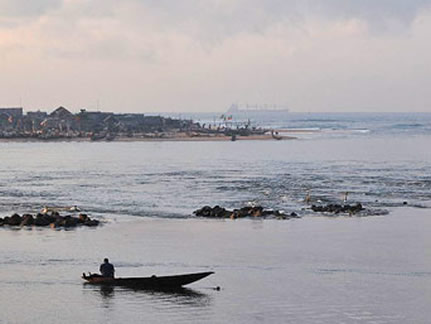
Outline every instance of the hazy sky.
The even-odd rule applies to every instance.
[[[62,104],[74,112],[82,108],[121,112],[176,111],[224,111],[234,102],[287,104],[293,111],[431,111],[431,0],[120,0],[0,0],[0,106],[24,106],[25,110],[50,110]]]

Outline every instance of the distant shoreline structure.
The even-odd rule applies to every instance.
[[[275,104],[239,104],[235,103],[230,106],[226,113],[229,114],[248,114],[246,113],[255,114],[278,113],[288,113],[289,111],[288,107]]]
[[[79,113],[74,114],[64,107],[60,106],[50,113],[40,111],[23,113],[22,107],[16,107],[0,108],[0,141],[7,141],[11,140],[28,141],[40,140],[47,141],[115,141],[184,141],[229,140],[235,141],[245,139],[251,140],[274,139],[269,129],[258,127],[253,127],[248,123],[243,125],[230,123],[220,125],[195,122],[191,119],[184,119],[133,113],[126,113],[118,114],[110,112],[91,111],[82,108]],[[291,138],[287,136],[283,139]]]

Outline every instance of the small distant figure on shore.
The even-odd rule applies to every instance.
[[[345,203],[346,205],[348,198],[349,192],[345,192],[343,198],[343,203]]]
[[[103,263],[100,265],[100,270],[101,274],[103,277],[107,277],[114,278],[114,275],[115,271],[114,266],[110,263],[108,258],[105,258]]]
[[[307,190],[306,197],[304,198],[304,202],[308,204],[311,202],[311,197],[310,190]]]

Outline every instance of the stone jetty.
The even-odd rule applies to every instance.
[[[346,204],[346,205],[335,204],[321,205],[313,205],[311,206],[311,210],[315,212],[319,212],[335,214],[345,213],[346,214],[353,215],[357,214],[365,209],[362,205],[361,203],[357,203],[353,205]]]
[[[205,206],[194,211],[193,214],[199,217],[212,218],[228,218],[232,219],[243,218],[271,218],[282,219],[301,218],[295,212],[287,213],[281,210],[267,209],[261,206],[248,207],[244,207],[237,209],[230,210],[217,205],[213,207],[209,206]],[[355,204],[343,204],[345,205],[338,204],[314,205],[302,210],[310,210],[314,212],[329,216],[336,215],[361,216],[383,215],[388,213],[387,211],[374,209],[364,208],[360,202]]]
[[[284,213],[283,211],[270,209],[266,209],[261,206],[248,207],[244,207],[237,209],[229,210],[217,205],[213,207],[206,206],[194,211],[193,214],[199,217],[214,218],[228,218],[233,219],[249,217],[254,218],[262,218],[271,217],[281,219],[300,218],[297,214],[293,212],[289,214]]]
[[[14,214],[9,217],[0,218],[0,226],[21,227],[33,227],[31,226],[40,227],[63,228],[74,228],[80,226],[97,227],[100,223],[97,219],[92,219],[85,214],[81,213],[78,217],[70,216],[71,215],[62,216],[57,212],[51,212],[46,214],[40,213],[35,215],[29,214],[23,214],[22,216],[18,214]]]

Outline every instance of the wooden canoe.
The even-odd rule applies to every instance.
[[[85,275],[83,272],[82,278],[88,283],[97,285],[112,286],[121,286],[139,289],[176,289],[202,279],[214,273],[215,272],[202,272],[198,273],[194,273],[159,277],[154,275],[150,277],[141,277],[119,278],[110,278],[94,274]]]

